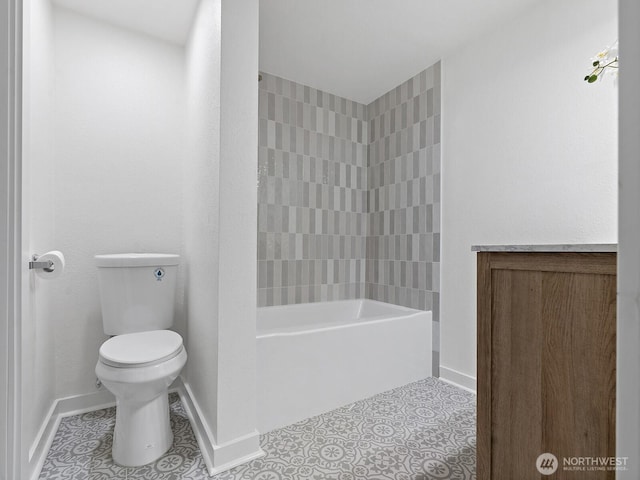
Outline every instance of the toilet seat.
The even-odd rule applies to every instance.
[[[142,332],[119,335],[112,338],[103,343],[99,350],[99,361],[106,365],[117,368],[136,368],[152,366],[165,362],[179,355],[183,348],[183,341],[181,336],[175,332],[168,330],[155,330]]]

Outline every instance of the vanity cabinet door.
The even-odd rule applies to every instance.
[[[479,252],[478,257],[478,416],[477,472],[479,480],[537,480],[544,479],[607,480],[616,478],[613,470],[590,469],[564,465],[565,459],[577,457],[615,457],[615,437],[616,257],[614,253],[531,253]],[[541,475],[536,466],[537,457],[546,452],[554,454],[558,463],[556,472],[549,476]]]

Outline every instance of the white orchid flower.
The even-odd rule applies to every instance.
[[[614,77],[614,83],[617,78],[618,66],[618,39],[612,45],[597,53],[591,60],[593,70],[583,79],[589,83],[592,83],[599,79],[601,80],[606,75],[610,75]]]

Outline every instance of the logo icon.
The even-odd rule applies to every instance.
[[[165,273],[164,269],[160,268],[156,268],[154,271],[154,275],[157,280],[157,281],[161,281],[164,276],[165,276]]]
[[[550,475],[557,471],[558,465],[558,460],[554,454],[548,453],[544,453],[539,455],[536,461],[536,467],[539,472],[544,475]]]

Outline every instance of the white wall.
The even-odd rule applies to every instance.
[[[618,282],[617,363],[617,424],[616,455],[629,458],[626,471],[617,472],[617,480],[635,480],[640,478],[640,385],[638,374],[640,363],[640,313],[637,300],[640,296],[640,213],[638,207],[640,203],[640,164],[638,160],[640,152],[640,98],[637,79],[640,73],[640,4],[635,0],[620,0],[620,13],[621,75],[620,84],[620,168]]]
[[[218,340],[218,275],[219,243],[218,239],[219,211],[220,88],[220,0],[202,0],[197,11],[186,51],[187,133],[187,153],[184,164],[183,175],[184,200],[183,207],[183,250],[187,272],[186,285],[187,344],[189,359],[184,375],[201,410],[201,415],[209,430],[209,436],[218,429],[216,412],[218,376],[217,348]]]
[[[190,364],[186,373],[187,384],[199,409],[209,445],[204,445],[211,473],[224,470],[261,453],[256,429],[256,263],[258,82],[258,0],[201,0],[187,48],[188,134],[188,158],[184,172],[184,250],[188,265],[187,285],[188,345]]]
[[[55,117],[49,128],[55,128],[55,148],[54,171],[49,180],[53,185],[53,195],[49,200],[54,206],[54,247],[65,254],[67,262],[66,274],[50,283],[54,296],[47,310],[46,318],[55,333],[56,368],[56,398],[95,391],[95,365],[101,343],[107,339],[103,331],[94,254],[134,251],[153,252],[179,252],[181,244],[181,164],[184,158],[183,128],[185,115],[184,98],[183,49],[172,44],[88,18],[67,10],[55,8]]]
[[[218,440],[223,443],[255,432],[256,418],[256,340],[257,230],[258,72],[258,35],[259,25],[258,0],[222,0],[220,175],[220,280],[219,370],[220,380]],[[255,448],[259,450],[258,439],[255,435]]]
[[[617,90],[610,81],[588,86],[583,80],[593,55],[617,38],[616,0],[543,0],[502,28],[474,41],[443,60],[442,260],[441,327],[441,363],[443,376],[457,376],[472,383],[476,373],[476,292],[475,255],[469,249],[475,244],[597,243],[616,242],[617,192]]]
[[[23,185],[22,208],[23,215],[22,232],[22,322],[22,394],[24,415],[22,424],[23,446],[26,453],[30,451],[38,440],[39,430],[55,400],[56,384],[54,329],[49,308],[54,289],[52,283],[40,279],[27,268],[30,254],[42,253],[55,248],[54,229],[53,175],[54,171],[54,133],[51,127],[54,122],[54,49],[53,10],[49,0],[32,0],[24,3],[24,46],[23,61],[25,82],[23,86],[23,156],[22,167]]]

